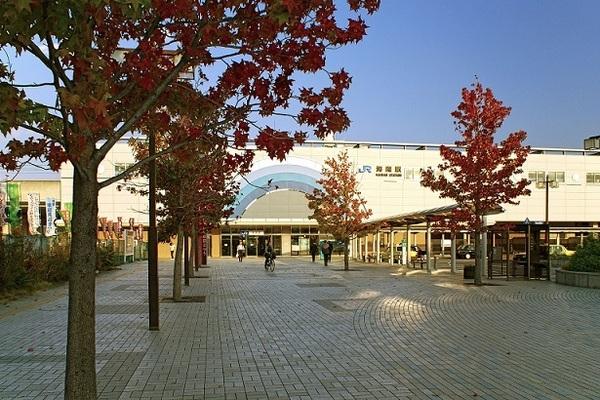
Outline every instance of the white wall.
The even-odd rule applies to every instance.
[[[437,165],[441,161],[437,146],[428,146],[425,150],[403,149],[398,145],[374,144],[337,142],[325,146],[320,143],[309,143],[295,148],[291,156],[322,164],[327,157],[335,157],[339,151],[347,150],[357,169],[365,165],[372,166],[372,173],[357,173],[361,191],[373,213],[373,219],[450,204],[451,200],[441,199],[428,189],[420,186],[419,169]],[[600,157],[588,153],[584,156],[582,150],[553,150],[546,152],[562,152],[567,154],[531,154],[524,167],[525,177],[529,171],[565,171],[566,181],[560,187],[550,190],[550,221],[600,222],[600,184],[586,184],[586,172],[600,172]],[[147,199],[124,191],[118,191],[115,184],[101,191],[99,201],[100,215],[115,220],[118,215],[126,219],[134,217],[137,222],[147,223]],[[497,220],[502,221],[543,220],[545,213],[545,190],[531,185],[532,196],[521,198],[518,206],[505,205],[506,213],[488,218],[491,224]],[[104,179],[114,175],[114,163],[134,162],[127,142],[119,142],[102,164],[103,171],[99,178]],[[70,201],[72,190],[72,167],[67,165],[61,169],[61,189],[63,201]],[[403,177],[389,177],[375,176],[377,166],[401,167]],[[404,177],[407,168],[415,168],[415,179],[409,180]],[[266,153],[258,152],[255,158],[255,164],[267,159]],[[236,223],[244,223],[243,218]]]

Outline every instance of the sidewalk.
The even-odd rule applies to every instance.
[[[261,259],[245,259],[242,264],[230,259],[210,260],[211,268],[201,269],[188,287],[184,287],[184,296],[206,296],[204,303],[160,303],[160,332],[147,331],[146,264],[133,264],[97,283],[97,342],[98,390],[100,399],[497,399],[595,399],[600,391],[600,290],[565,287],[546,282],[497,282],[498,286],[475,287],[462,284],[461,275],[442,270],[430,275],[417,269],[413,275],[388,265],[352,264],[353,271],[343,271],[338,259],[326,268],[305,258],[278,258],[275,273],[264,272]],[[57,293],[58,299],[41,299],[38,307],[20,310],[16,315],[0,315],[0,399],[62,399],[67,298]],[[160,264],[161,297],[171,296],[171,261]]]

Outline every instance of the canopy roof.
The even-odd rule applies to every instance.
[[[426,222],[433,217],[442,217],[451,215],[454,209],[458,208],[457,204],[450,205],[434,208],[422,210],[399,214],[382,218],[375,219],[367,221],[363,224],[366,227],[374,227],[378,225],[385,227],[396,227],[419,224]],[[485,215],[492,215],[501,213],[504,211],[500,206],[499,208],[488,213]]]

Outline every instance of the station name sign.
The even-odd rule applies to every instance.
[[[401,166],[375,166],[374,168],[370,165],[363,165],[358,169],[358,173],[365,174],[372,174],[374,170],[375,176],[380,177],[402,177],[402,170]]]

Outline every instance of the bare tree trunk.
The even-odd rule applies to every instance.
[[[177,238],[177,243],[174,263],[173,282],[173,301],[180,301],[181,299],[182,287],[181,287],[183,246],[185,238],[184,233],[183,226],[179,225],[178,229]]]
[[[350,239],[346,238],[344,240],[344,270],[349,270],[349,240]]]
[[[95,171],[87,170],[88,176],[84,176],[79,169],[75,167],[73,183],[73,200],[72,235],[70,255],[69,289],[66,368],[65,381],[65,400],[91,400],[96,399],[95,331],[95,281],[98,203],[98,188]]]
[[[474,279],[474,283],[478,286],[482,284],[482,270],[483,264],[481,248],[481,234],[478,230],[475,233],[475,260]]]
[[[190,258],[191,258],[189,274],[190,278],[194,278],[194,270],[198,268],[197,245],[198,238],[195,223],[192,226],[192,233],[191,254]]]
[[[184,285],[189,287],[190,283],[189,278],[190,262],[189,241],[189,237],[186,232],[184,235]]]

